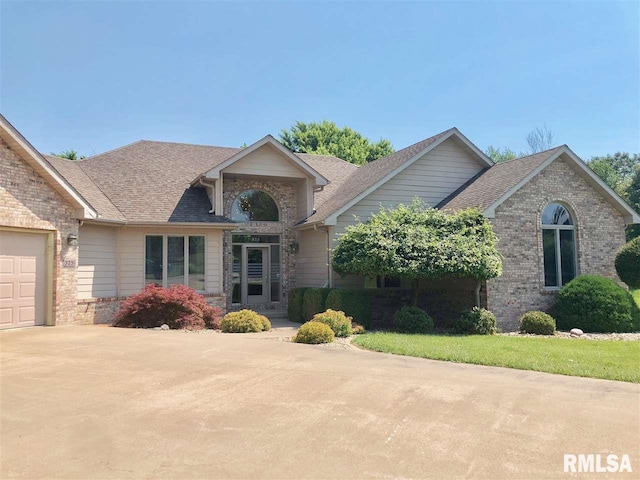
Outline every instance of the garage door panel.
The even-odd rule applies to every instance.
[[[1,308],[0,306],[0,327],[9,325],[10,326],[13,322],[13,308]]]
[[[27,324],[34,324],[36,319],[36,314],[34,306],[25,306],[23,307],[18,307],[18,323],[22,325]]]
[[[0,328],[6,328],[44,324],[45,311],[46,279],[46,234],[38,234],[11,232],[0,232]]]
[[[3,283],[1,284],[0,285],[0,301],[4,300],[8,300],[13,298],[13,283]]]
[[[14,263],[15,263],[13,258],[5,257],[0,257],[0,274],[10,274],[14,273]]]
[[[20,267],[19,270],[20,274],[36,274],[36,257],[28,257],[22,256],[18,258]]]
[[[27,282],[20,282],[19,287],[20,285],[20,291],[19,298],[22,300],[33,300],[35,305],[36,287],[36,282],[25,283]]]

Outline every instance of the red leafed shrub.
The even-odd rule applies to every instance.
[[[188,329],[193,330],[207,328],[219,329],[223,311],[219,308],[208,305],[205,298],[194,290],[184,285],[173,285],[168,288],[164,288],[153,284],[148,284],[143,291],[126,299],[122,303],[114,325],[118,327],[129,327],[148,328],[157,327],[166,323],[171,329]]]

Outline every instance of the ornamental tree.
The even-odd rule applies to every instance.
[[[502,270],[501,257],[496,248],[497,239],[491,225],[479,210],[469,209],[450,214],[428,207],[416,198],[410,206],[400,205],[392,209],[382,208],[366,222],[347,227],[332,254],[332,266],[337,273],[342,275],[351,274],[367,276],[378,275],[409,278],[412,282],[414,293],[414,305],[418,303],[419,280],[444,277],[469,277],[477,280],[476,303],[480,303],[479,292],[482,281],[499,276]]]

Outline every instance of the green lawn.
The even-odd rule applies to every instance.
[[[640,383],[640,341],[600,341],[576,339],[542,338],[498,336],[461,336],[417,335],[390,333],[370,333],[356,337],[352,342],[362,348],[382,352],[462,363],[496,366],[561,374]]]
[[[633,296],[638,306],[640,307],[640,289],[636,289],[638,290],[632,290],[631,293]]]

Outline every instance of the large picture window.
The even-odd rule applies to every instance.
[[[575,240],[575,226],[572,216],[564,206],[558,203],[552,203],[545,208],[542,215],[542,232],[544,263],[544,270],[545,288],[559,288],[573,279],[577,272]]]
[[[238,222],[261,221],[279,221],[279,216],[278,207],[273,199],[265,192],[258,190],[248,190],[238,195],[232,206],[231,219]]]
[[[167,287],[173,284],[184,284],[198,291],[205,291],[205,237],[193,235],[187,236],[161,235],[148,235],[145,239],[145,283],[154,283]]]

